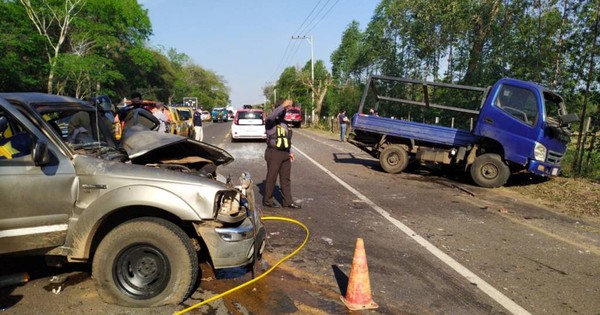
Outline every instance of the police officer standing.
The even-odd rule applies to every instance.
[[[283,200],[282,205],[287,208],[300,209],[301,205],[294,203],[291,192],[291,162],[295,160],[291,144],[292,133],[283,119],[286,109],[293,104],[292,100],[278,100],[272,113],[266,118],[265,125],[267,136],[267,147],[265,153],[265,159],[267,163],[267,172],[263,205],[266,207],[276,208],[280,207],[273,199],[273,192],[278,176]]]
[[[203,141],[202,117],[202,110],[199,106],[194,112],[193,118],[194,132],[194,139],[197,141]]]

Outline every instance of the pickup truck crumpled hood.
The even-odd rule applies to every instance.
[[[122,140],[123,147],[134,164],[163,163],[187,164],[194,163],[198,163],[209,160],[217,166],[231,163],[234,159],[228,152],[216,146],[177,135],[148,130],[142,127],[134,126],[127,131]]]

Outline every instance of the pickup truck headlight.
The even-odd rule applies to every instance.
[[[224,191],[220,191],[216,194],[215,198],[215,202],[216,220],[226,223],[237,223],[242,221],[248,216],[244,208],[242,212],[240,203],[241,199],[241,194],[236,190],[228,190]]]
[[[537,142],[535,142],[534,151],[534,156],[535,160],[543,162],[547,159],[546,158],[547,150],[545,146]]]

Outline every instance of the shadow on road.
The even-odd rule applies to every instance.
[[[379,162],[372,159],[368,159],[357,156],[352,153],[333,153],[333,158],[336,163],[345,164],[353,164],[362,165],[369,169],[382,170],[379,165]]]
[[[332,269],[339,289],[342,296],[345,296],[348,284],[349,279],[347,275],[336,265],[331,265]]]

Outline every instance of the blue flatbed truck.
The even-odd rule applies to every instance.
[[[501,79],[489,88],[431,82],[376,75],[371,75],[365,87],[358,112],[352,117],[349,141],[378,159],[383,170],[389,173],[398,173],[403,171],[411,161],[459,166],[469,173],[474,182],[480,186],[490,188],[504,186],[511,174],[518,172],[528,172],[544,176],[557,176],[560,170],[560,163],[564,156],[571,135],[570,124],[578,120],[577,114],[568,114],[562,98],[554,92],[535,83],[506,78]],[[411,107],[413,114],[432,111],[441,116],[448,112],[471,116],[469,128],[454,128],[454,117],[450,127],[432,123],[410,121],[410,110],[407,118],[382,117],[374,114],[383,103],[390,112],[399,112],[398,107]],[[462,95],[459,93],[473,93],[482,95],[476,108],[465,108],[464,103],[456,99],[460,106],[446,105],[454,100],[447,95]],[[367,100],[370,100],[371,112],[367,112]],[[445,90],[454,90],[454,93],[438,93]],[[412,92],[399,94],[399,90]],[[446,119],[454,114],[445,114]],[[405,85],[410,88],[398,88]]]

